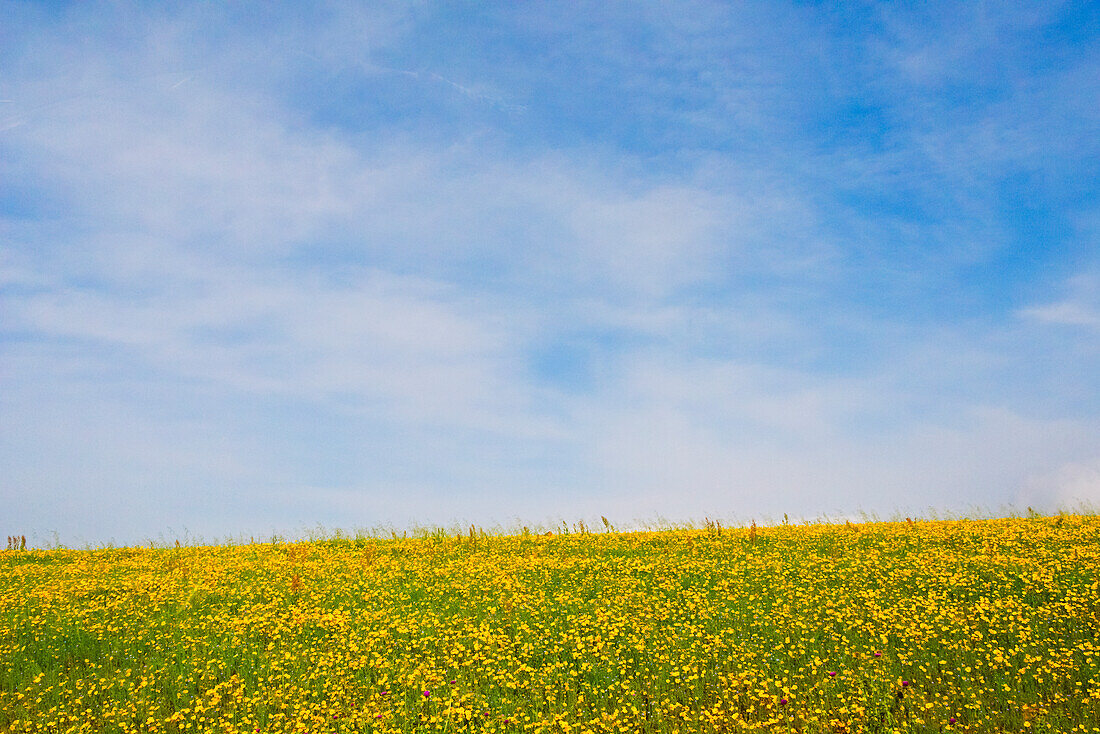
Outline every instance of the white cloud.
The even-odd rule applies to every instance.
[[[1092,328],[1100,328],[1100,277],[1090,273],[1084,273],[1070,278],[1066,285],[1067,298],[1050,303],[1022,309],[1018,314],[1024,318],[1046,324]]]
[[[1071,302],[1059,302],[1030,308],[1020,311],[1023,316],[1045,323],[1052,324],[1075,326],[1100,327],[1100,313],[1079,303]]]
[[[12,299],[10,325],[46,339],[76,339],[113,349],[117,359],[153,369],[162,380],[198,380],[225,389],[295,396],[329,405],[336,399],[358,403],[383,401],[391,409],[429,420],[462,422],[473,417],[465,411],[499,410],[516,392],[501,385],[501,368],[508,358],[504,332],[493,323],[491,314],[470,306],[468,297],[420,279],[368,273],[339,287],[317,282],[301,282],[281,275],[209,269],[204,280],[190,288],[142,297],[99,291],[55,290]]]
[[[1094,510],[1100,508],[1100,456],[1091,459],[1067,462],[1050,470],[1033,474],[1026,479],[1019,493],[1018,503],[1022,506],[1035,505],[1040,511],[1072,510],[1082,506]]]
[[[996,512],[1024,500],[1047,510],[1068,499],[1066,483],[1033,487],[1029,493],[1020,492],[1025,477],[1054,470],[1061,462],[1096,451],[1096,422],[1029,419],[1001,409],[973,409],[962,412],[962,422],[955,426],[921,422],[889,427],[877,436],[855,436],[811,425],[786,437],[762,430],[751,422],[715,429],[691,412],[668,407],[642,408],[607,413],[592,433],[594,460],[603,470],[602,478],[619,515],[640,518],[660,514],[676,520],[706,515],[737,518],[789,515],[807,517],[862,510],[878,514],[981,511]],[[1072,486],[1078,491],[1088,483],[1077,477]]]

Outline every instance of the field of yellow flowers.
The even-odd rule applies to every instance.
[[[1100,732],[1100,518],[1083,514],[1046,518],[800,525],[655,531],[497,535],[432,532],[417,538],[342,538],[303,543],[0,552],[0,732],[743,732]]]

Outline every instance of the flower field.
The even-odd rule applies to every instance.
[[[305,543],[269,543],[196,547],[0,551],[0,732],[743,732],[1100,732],[1100,518],[1082,514],[1048,518],[808,525],[658,531],[495,535],[430,533],[418,538],[341,538]]]

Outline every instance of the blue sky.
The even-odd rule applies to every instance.
[[[485,4],[5,3],[0,55],[0,492],[10,530],[73,544],[294,533],[304,527],[569,521],[797,517],[1068,507],[1100,500],[1100,15],[1095,3],[826,4]]]

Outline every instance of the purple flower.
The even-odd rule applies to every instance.
[[[957,723],[957,718],[953,716],[949,718],[948,722],[949,724],[953,724]]]
[[[421,693],[425,698],[429,698],[431,694],[431,690],[425,690]]]
[[[781,698],[778,703],[782,706],[786,706],[789,702],[787,698]]]
[[[834,671],[829,671],[828,670],[827,675],[831,677],[834,677],[838,674]]]
[[[902,680],[901,683],[902,687],[907,687],[910,685],[910,681],[906,680]]]

